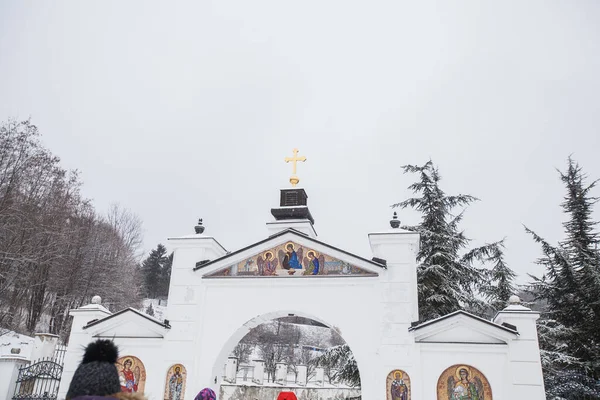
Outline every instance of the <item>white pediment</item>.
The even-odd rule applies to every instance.
[[[419,340],[420,342],[441,343],[486,343],[490,344],[492,343],[499,344],[506,343],[505,341],[476,330],[470,327],[464,326],[456,326],[451,328],[429,336],[424,337]]]
[[[458,311],[447,316],[426,323],[418,327],[413,329],[415,336],[415,341],[422,343],[460,343],[483,344],[506,344],[511,339],[518,335],[518,333],[510,329],[483,319],[462,311]]]
[[[207,278],[248,277],[270,278],[274,277],[291,278],[306,277],[343,277],[356,276],[360,277],[377,276],[383,267],[376,263],[322,242],[316,240],[296,231],[288,230],[245,248],[199,266],[196,271]]]
[[[93,337],[98,338],[163,338],[168,331],[168,327],[159,321],[138,311],[131,309],[127,309],[100,320],[90,323],[85,328]]]

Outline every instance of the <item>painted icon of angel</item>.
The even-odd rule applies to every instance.
[[[120,372],[121,391],[130,393],[137,392],[138,388],[139,380],[141,374],[139,366],[136,366],[133,371],[131,368],[133,364],[132,359],[127,358],[123,364],[123,368]]]
[[[136,391],[137,393],[139,383],[140,383],[141,374],[141,370],[139,366],[135,365],[137,366],[134,369],[134,375],[135,379]]]
[[[304,275],[315,275],[322,274],[322,268],[325,262],[323,254],[319,255],[315,250],[307,250],[307,256],[303,260],[303,264],[305,268]]]
[[[455,375],[450,375],[447,382],[447,386],[448,400],[484,400],[484,389],[482,381],[479,377],[471,377],[470,369],[465,366],[461,366],[456,369]]]
[[[279,260],[274,256],[272,251],[267,251],[262,255],[258,255],[257,258],[258,273],[262,276],[272,276],[276,275],[276,270]]]
[[[284,245],[284,250],[279,250],[278,256],[281,261],[282,268],[289,271],[287,272],[292,275],[298,270],[302,269],[301,261],[303,256],[303,250],[301,246],[296,249],[294,243],[289,242]]]

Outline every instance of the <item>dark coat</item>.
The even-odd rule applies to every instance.
[[[108,396],[79,396],[69,400],[147,400],[142,394],[136,393],[127,393],[123,392]]]

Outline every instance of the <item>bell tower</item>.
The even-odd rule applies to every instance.
[[[297,161],[306,162],[306,156],[298,156],[298,149],[293,149],[294,157],[287,157],[283,160],[287,163],[292,161],[293,169],[292,175],[289,180],[293,188],[280,189],[280,203],[279,207],[271,209],[271,213],[276,221],[267,223],[267,228],[271,235],[287,229],[294,229],[307,235],[314,238],[317,234],[314,228],[314,219],[311,214],[307,204],[308,195],[303,188],[296,187],[300,180],[296,174]]]

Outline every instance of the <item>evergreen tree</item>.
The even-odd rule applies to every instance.
[[[331,372],[331,377],[334,381],[343,382],[352,387],[360,386],[360,375],[356,361],[350,347],[346,344],[339,345],[329,348],[319,356],[316,358],[315,363],[320,366]]]
[[[172,266],[174,253],[172,252],[165,260],[161,270],[160,280],[159,297],[167,297],[169,292],[169,287],[170,283]]]
[[[159,243],[156,248],[151,251],[149,256],[142,262],[142,270],[144,278],[146,293],[149,298],[156,298],[160,296],[166,295],[165,290],[165,280],[170,279],[170,272],[172,260],[172,256],[166,256],[167,252],[166,247]],[[168,280],[167,281],[166,288],[168,294]]]
[[[421,320],[429,320],[452,312],[462,308],[473,310],[483,310],[482,301],[477,299],[476,294],[482,286],[485,271],[473,265],[477,261],[483,261],[492,256],[500,244],[493,243],[467,251],[469,240],[459,228],[464,213],[452,214],[455,207],[464,207],[479,199],[472,196],[459,194],[452,196],[446,195],[440,186],[441,175],[431,160],[422,166],[409,165],[403,166],[404,172],[418,174],[419,180],[408,187],[420,197],[412,197],[391,207],[413,208],[422,214],[421,222],[415,226],[407,226],[403,228],[420,233],[421,244],[417,259],[420,264],[418,268],[418,284],[419,312]]]
[[[587,177],[583,172],[581,167],[569,157],[567,171],[563,173],[559,171],[562,181],[567,189],[567,193],[561,206],[569,218],[563,224],[567,238],[559,245],[564,250],[569,261],[576,279],[580,286],[582,312],[584,313],[584,320],[578,320],[585,335],[594,339],[596,345],[600,347],[600,252],[598,251],[599,235],[595,228],[598,223],[592,219],[593,205],[598,202],[598,198],[590,196],[590,191],[596,186],[598,179],[588,185],[584,184]],[[599,349],[585,349],[585,345],[583,351],[577,355],[587,358],[600,356]]]
[[[146,310],[146,314],[148,314],[150,316],[154,316],[155,314],[152,303],[150,303],[147,308]]]
[[[492,269],[486,272],[486,283],[482,288],[482,292],[487,300],[490,310],[490,314],[494,314],[499,311],[505,308],[511,295],[516,294],[516,289],[514,285],[515,273],[508,266],[504,260],[504,241],[500,241],[491,251],[491,255],[487,258],[487,262],[492,265]]]
[[[600,388],[597,382],[600,372],[600,255],[597,249],[598,235],[594,228],[598,223],[592,220],[593,205],[599,200],[589,194],[597,182],[585,185],[586,178],[578,164],[569,158],[566,172],[558,172],[567,192],[561,205],[568,219],[563,224],[566,239],[554,246],[549,243],[530,229],[524,228],[542,248],[543,256],[536,262],[545,268],[545,274],[540,278],[532,276],[531,292],[535,295],[537,300],[545,303],[545,309],[539,324],[539,335],[547,394],[550,398],[563,399],[585,399],[600,398]]]

